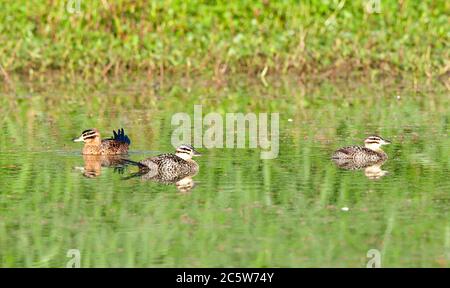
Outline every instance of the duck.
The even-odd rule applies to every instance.
[[[84,146],[82,150],[82,155],[118,155],[127,154],[131,142],[128,136],[124,132],[123,128],[113,131],[113,137],[105,139],[101,139],[101,136],[99,130],[95,128],[83,131],[79,137],[73,139],[73,142],[84,142]]]
[[[177,147],[175,153],[167,153],[145,159],[137,162],[127,159],[122,159],[127,163],[139,167],[139,171],[138,174],[142,176],[147,180],[154,180],[158,182],[169,183],[178,181],[189,176],[191,177],[197,174],[199,167],[197,163],[191,158],[201,156],[199,152],[194,149],[191,145],[184,144]]]
[[[353,166],[358,167],[355,169],[359,169],[365,167],[370,166],[370,164],[385,160],[389,157],[381,148],[382,145],[386,145],[392,142],[377,135],[373,135],[368,137],[364,141],[364,146],[349,146],[341,148],[337,150],[333,153],[332,158],[336,162],[349,163]]]

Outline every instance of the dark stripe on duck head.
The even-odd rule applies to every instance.
[[[382,140],[383,138],[376,136],[369,136],[371,137],[367,137],[366,140]]]
[[[84,140],[89,139],[94,139],[98,136],[97,135],[93,135],[88,137],[84,137],[83,136]]]
[[[98,131],[92,130],[88,130],[87,132],[83,132],[82,135],[89,135],[98,134]]]
[[[80,134],[84,134],[90,132],[96,132],[92,129],[86,129],[88,130],[85,130]]]

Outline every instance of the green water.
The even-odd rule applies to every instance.
[[[79,249],[81,256],[81,267],[359,267],[366,267],[368,249],[380,250],[382,267],[449,267],[450,259],[449,101],[448,92],[440,85],[413,86],[377,83],[356,83],[307,85],[291,80],[268,81],[267,87],[261,83],[243,83],[237,80],[228,84],[189,81],[158,86],[139,81],[127,84],[92,87],[84,85],[22,85],[1,94],[0,122],[2,130],[0,143],[0,267],[65,267],[70,258],[66,256],[68,249]],[[134,160],[173,151],[171,117],[177,112],[193,113],[194,104],[202,104],[204,113],[253,112],[279,112],[280,150],[277,159],[260,160],[260,149],[198,149],[204,156],[196,158],[201,170],[193,177],[194,189],[181,191],[175,186],[134,178],[124,180],[136,170],[130,166],[122,171],[109,167],[98,168],[89,178],[83,174],[86,168],[79,143],[71,143],[71,139],[87,128],[97,127],[107,137],[118,127],[124,127],[132,142],[129,158]],[[364,170],[350,171],[338,168],[328,159],[335,148],[351,144],[360,144],[368,134],[379,134],[393,142],[385,150],[390,158],[381,166],[384,176],[368,178]]]

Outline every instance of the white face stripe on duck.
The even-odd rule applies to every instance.
[[[79,137],[72,140],[75,142],[84,142],[89,139],[93,139],[100,136],[99,132],[94,129],[90,129],[83,131]]]
[[[86,139],[91,139],[99,136],[99,133],[95,131],[91,130],[92,131],[89,131],[85,133],[82,134],[83,138]]]
[[[365,139],[364,143],[367,148],[374,149],[380,149],[378,148],[382,145],[390,144],[391,142],[387,140],[386,140],[379,136],[373,135],[374,136],[370,136]]]
[[[187,159],[191,159],[194,156],[198,156],[202,155],[198,152],[190,145],[183,144],[176,148],[176,155],[181,158],[187,160]]]

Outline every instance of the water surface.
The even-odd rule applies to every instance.
[[[187,83],[158,87],[141,82],[112,86],[45,86],[38,89],[28,85],[2,93],[0,153],[0,263],[2,267],[66,267],[68,249],[80,249],[82,267],[312,267],[365,267],[368,260],[366,254],[369,249],[379,249],[383,267],[448,267],[450,258],[449,181],[450,153],[448,93],[438,85],[412,89],[408,84],[403,86],[364,83],[304,85],[293,80],[277,81],[266,87],[260,83],[241,83],[238,79],[228,86],[200,83]],[[275,160],[260,160],[260,149],[197,149],[204,154],[198,160],[200,170],[185,190],[174,184],[162,184],[138,178],[126,179],[136,168],[118,169],[96,166],[95,172],[86,176],[80,143],[71,143],[71,139],[87,128],[97,127],[107,137],[118,127],[124,127],[132,142],[129,158],[135,160],[171,151],[171,116],[179,111],[192,114],[194,104],[201,104],[205,113],[280,112],[280,153]],[[368,134],[379,134],[393,142],[385,148],[390,158],[381,166],[384,176],[368,177],[364,170],[350,171],[338,168],[329,160],[333,150],[344,145],[360,144]]]

